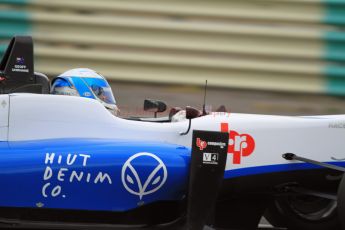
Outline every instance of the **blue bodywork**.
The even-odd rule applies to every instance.
[[[56,139],[52,140],[4,142],[0,142],[0,207],[37,207],[88,210],[119,211],[130,210],[156,201],[169,200],[182,200],[185,196],[188,181],[190,150],[185,147],[171,144],[125,141],[106,139]]]
[[[0,142],[0,207],[15,207],[32,208],[37,207],[61,209],[104,211],[128,211],[144,205],[159,201],[180,201],[186,196],[188,181],[191,150],[183,146],[153,142],[128,141],[108,139],[54,139],[51,140]],[[238,169],[225,171],[224,179],[245,176],[286,171],[315,169],[321,167],[305,163],[272,165]],[[345,166],[345,162],[332,162],[341,166]]]

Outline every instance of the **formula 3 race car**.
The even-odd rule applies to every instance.
[[[96,229],[181,229],[198,230],[208,226],[224,229],[256,229],[263,214],[274,226],[292,229],[339,229],[345,218],[345,181],[342,176],[345,169],[343,146],[345,134],[345,115],[296,117],[224,113],[200,114],[193,108],[186,107],[186,120],[178,122],[162,121],[161,119],[133,120],[116,117],[111,114],[96,100],[70,96],[49,95],[49,81],[46,76],[33,71],[33,45],[30,37],[15,37],[11,42],[0,65],[0,168],[0,227],[11,228]]]

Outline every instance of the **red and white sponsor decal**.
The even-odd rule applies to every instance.
[[[196,141],[197,148],[198,146],[201,151],[207,147],[207,142],[202,140],[199,138],[197,138]]]
[[[252,154],[255,148],[255,142],[252,136],[248,134],[239,134],[238,132],[229,129],[229,124],[227,123],[221,123],[221,132],[229,132],[229,136],[228,151],[229,154],[233,154],[233,164],[241,164],[241,161],[242,157],[246,157]]]

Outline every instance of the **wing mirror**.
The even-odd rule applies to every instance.
[[[154,112],[154,116],[156,119],[158,111],[159,112],[163,112],[166,111],[167,107],[167,105],[162,101],[149,99],[145,99],[144,102],[144,111],[147,111]]]

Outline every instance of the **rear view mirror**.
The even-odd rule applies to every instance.
[[[155,117],[156,117],[158,112],[163,112],[167,109],[167,105],[162,101],[155,100],[149,99],[145,99],[144,102],[144,111],[148,111],[153,112],[155,113]]]

